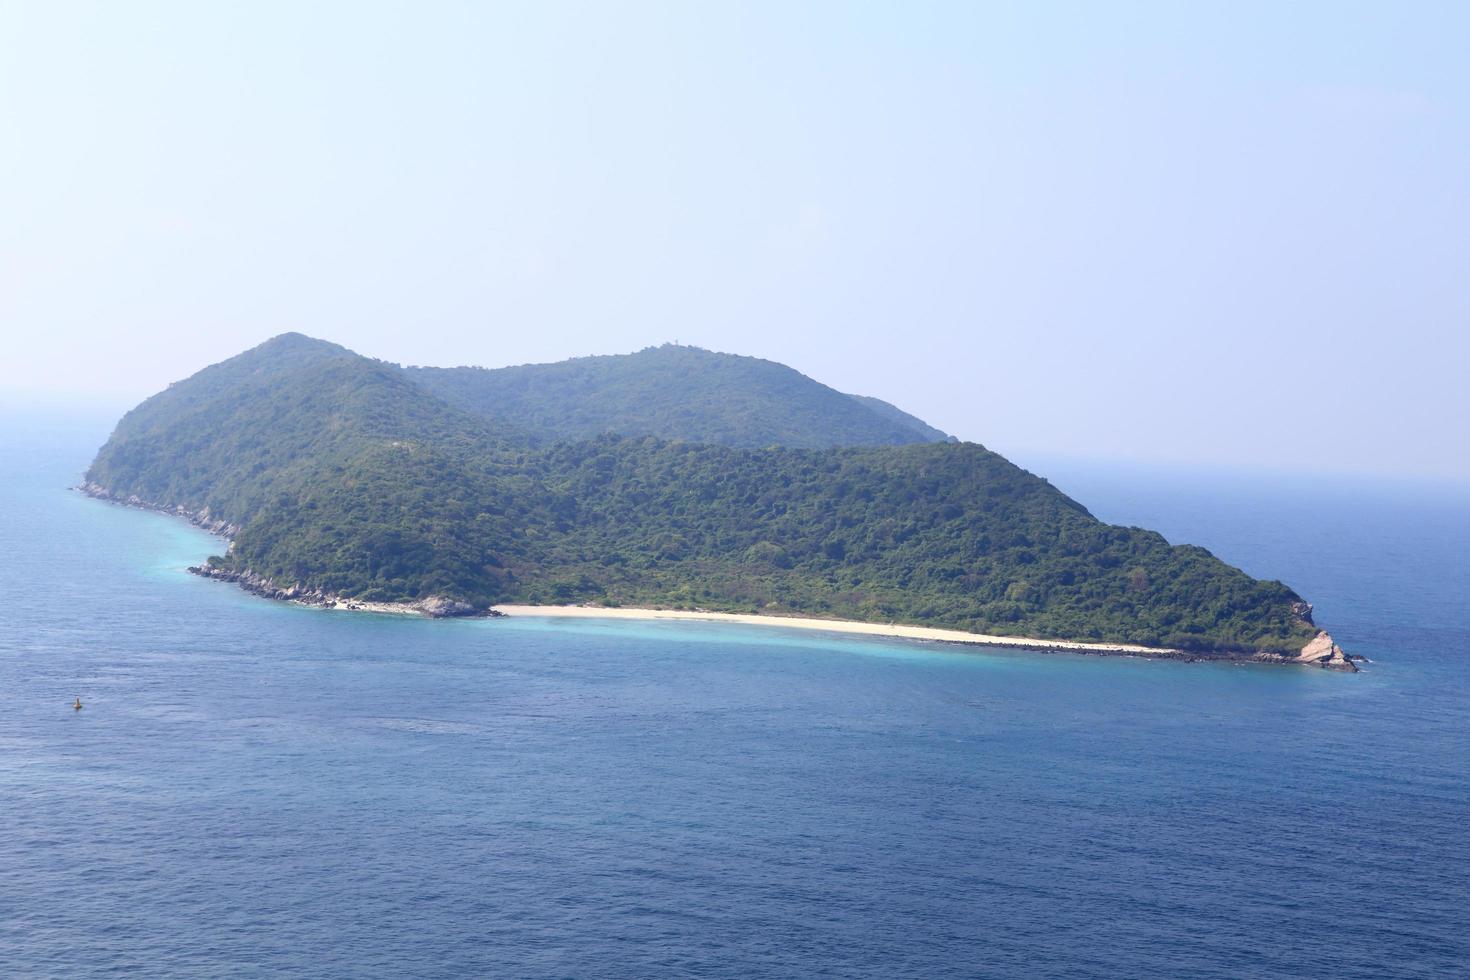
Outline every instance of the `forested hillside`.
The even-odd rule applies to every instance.
[[[1045,482],[976,444],[930,443],[886,447],[750,448],[616,436],[549,442],[514,419],[467,411],[433,396],[398,369],[298,335],[286,335],[175,385],[125,416],[87,475],[115,496],[210,513],[241,526],[231,549],[216,564],[344,596],[383,601],[445,596],[482,607],[497,601],[591,602],[811,614],[1047,638],[1121,641],[1201,650],[1296,652],[1316,631],[1297,615],[1295,593],[1279,583],[1256,581],[1197,547],[1171,546],[1155,532],[1106,525]]]
[[[711,444],[757,448],[775,445],[804,448],[892,445],[946,440],[950,437],[880,399],[846,395],[776,362],[669,344],[626,355],[587,357],[556,363],[499,368],[407,368],[409,378],[444,401],[475,414],[509,423],[541,442],[584,439],[611,433]]]

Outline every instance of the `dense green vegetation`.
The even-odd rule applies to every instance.
[[[398,368],[361,357],[335,345],[289,333],[173,385],[125,415],[94,462],[87,478],[154,503],[205,510],[241,523],[278,495],[303,491],[383,442],[406,436],[427,444],[478,452],[499,444],[487,422],[442,406],[402,378]]]
[[[292,584],[378,601],[445,595],[481,606],[497,601],[592,602],[812,614],[1040,637],[1124,641],[1201,650],[1297,650],[1315,631],[1295,617],[1296,594],[1279,583],[1256,581],[1197,547],[1173,547],[1152,531],[1104,525],[1047,483],[978,445],[947,443],[817,449],[783,446],[756,449],[663,440],[646,434],[546,443],[515,425],[490,422],[488,409],[466,412],[429,395],[396,368],[290,334],[175,385],[125,416],[87,476],[117,494],[218,515],[243,526],[230,552],[214,561]]]
[[[805,448],[902,444],[949,440],[944,433],[878,399],[843,394],[776,362],[669,344],[626,355],[587,357],[556,363],[500,368],[405,368],[407,377],[444,401],[479,416],[512,425],[540,443],[591,438],[602,434],[649,435],[669,440],[758,448],[776,445]]]
[[[905,441],[909,442],[958,442],[959,440],[882,400],[871,396],[850,395],[848,396],[882,417],[906,426],[919,437]],[[856,445],[853,441],[837,440],[832,445]]]

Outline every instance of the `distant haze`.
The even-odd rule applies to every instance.
[[[1027,452],[1470,481],[1470,339],[1470,4],[650,4],[0,3],[0,320],[6,335],[0,389],[6,400],[131,402],[282,331],[297,330],[400,364],[501,366],[678,342],[778,360],[842,391],[880,397],[942,429],[1025,460]]]

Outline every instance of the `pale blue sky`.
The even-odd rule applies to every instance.
[[[952,432],[1016,455],[1049,453],[1470,480],[1470,339],[1470,3],[651,4],[74,3],[0,3],[0,319],[8,336],[0,383],[10,398],[91,393],[125,403],[283,330],[301,330],[395,362],[497,365],[631,350],[670,339],[781,360],[841,389],[884,397]]]

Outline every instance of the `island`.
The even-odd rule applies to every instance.
[[[582,615],[637,609],[647,614],[813,622],[837,630],[1088,652],[1299,664],[1355,672],[1353,660],[1313,621],[1311,605],[1281,582],[1257,580],[1199,547],[1171,544],[1154,531],[1106,524],[1044,480],[978,444],[957,440],[884,401],[842,393],[775,362],[668,344],[627,355],[497,369],[401,367],[293,332],[176,382],[125,415],[86,473],[83,490],[99,498],[175,513],[225,537],[230,544],[195,570],[269,597],[326,606],[442,616],[489,615],[503,609]]]

